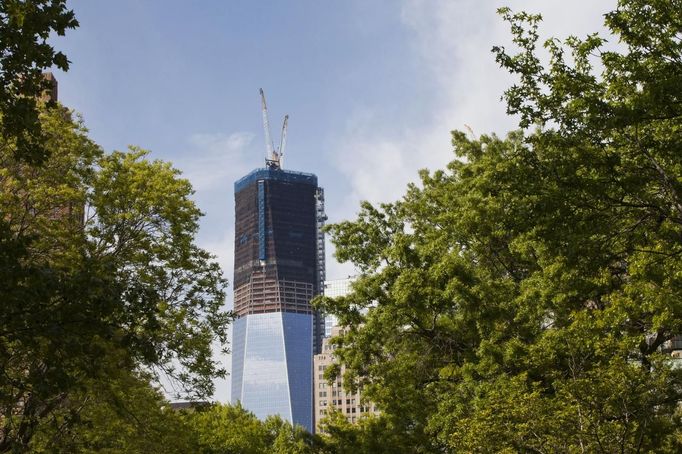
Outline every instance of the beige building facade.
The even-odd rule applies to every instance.
[[[363,402],[360,389],[354,393],[348,393],[344,390],[342,377],[343,373],[343,367],[340,376],[330,383],[325,380],[324,373],[327,368],[334,364],[335,359],[333,353],[334,346],[330,344],[330,336],[322,340],[322,353],[314,355],[313,365],[314,381],[314,423],[316,432],[320,433],[320,421],[330,412],[337,410],[341,412],[349,422],[354,423],[362,416],[377,413],[375,405],[369,402]],[[332,337],[340,334],[340,328],[336,326],[332,328]]]

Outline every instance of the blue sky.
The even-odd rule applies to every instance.
[[[172,161],[195,186],[197,203],[205,213],[198,242],[217,256],[229,279],[232,275],[233,227],[233,181],[254,168],[262,166],[265,152],[258,89],[265,88],[274,137],[278,140],[283,115],[290,114],[285,168],[316,173],[326,192],[327,211],[331,222],[354,217],[360,200],[391,201],[399,197],[420,168],[442,168],[452,157],[448,131],[470,126],[476,134],[507,131],[516,125],[500,101],[501,92],[513,82],[495,63],[490,50],[494,44],[509,45],[509,30],[494,12],[500,5],[544,14],[544,36],[584,35],[601,29],[601,15],[613,8],[615,1],[506,0],[360,0],[232,1],[126,0],[110,1],[74,0],[69,2],[82,26],[52,43],[66,52],[73,65],[67,74],[57,73],[61,102],[81,113],[93,139],[109,151],[133,144],[152,150],[152,157]],[[341,278],[353,272],[351,266],[336,263],[328,247],[328,278]],[[217,382],[216,399],[227,401],[229,380]]]

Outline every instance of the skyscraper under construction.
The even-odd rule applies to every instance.
[[[254,170],[235,183],[235,232],[234,309],[237,319],[233,326],[232,361],[232,402],[240,401],[243,406],[261,418],[275,414],[312,431],[312,354],[319,351],[324,333],[324,320],[315,313],[310,304],[311,299],[320,292],[324,281],[324,244],[321,227],[325,219],[323,192],[313,174],[284,170],[281,166],[283,143],[277,151],[270,147],[266,167]],[[264,98],[263,103],[267,143],[269,136]]]

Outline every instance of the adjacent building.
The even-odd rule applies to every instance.
[[[321,228],[325,219],[323,193],[314,174],[283,170],[278,162],[266,161],[268,167],[256,169],[235,183],[235,233],[234,308],[237,318],[233,326],[232,361],[232,402],[239,402],[261,419],[275,414],[313,431],[312,371],[313,353],[321,350],[325,320],[313,311],[310,303],[312,298],[321,292],[324,279],[324,240]]]
[[[347,295],[351,290],[351,284],[355,278],[349,276],[348,278],[331,280],[324,281],[323,294],[328,297],[333,298]],[[325,337],[329,337],[332,336],[332,328],[338,324],[335,316],[330,314],[326,314],[324,324]]]
[[[371,402],[364,402],[359,388],[356,392],[349,393],[344,390],[343,381],[343,366],[340,376],[330,383],[325,380],[324,371],[335,362],[333,351],[334,347],[331,342],[331,338],[340,334],[342,329],[338,326],[336,317],[328,314],[325,318],[325,338],[322,343],[322,351],[314,356],[314,414],[316,431],[320,432],[320,421],[329,412],[335,410],[339,411],[346,417],[349,422],[354,423],[362,416],[369,414],[376,413],[376,407]],[[341,297],[350,293],[352,283],[356,277],[349,277],[344,279],[328,280],[324,282],[324,295],[331,298]]]
[[[678,335],[673,337],[672,339],[666,342],[661,346],[661,350],[665,353],[671,354],[672,359],[674,368],[682,368],[682,335]]]
[[[378,413],[375,405],[370,402],[363,401],[361,389],[351,392],[345,392],[342,377],[344,369],[342,367],[340,376],[330,383],[325,380],[324,371],[335,362],[333,351],[334,347],[330,342],[331,337],[338,335],[341,331],[341,327],[333,326],[331,336],[323,340],[323,352],[314,356],[314,370],[315,376],[314,381],[315,401],[314,415],[316,432],[320,432],[320,422],[328,412],[336,410],[341,412],[349,422],[354,423],[362,416]]]
[[[44,80],[47,82],[47,88],[43,92],[40,98],[43,102],[52,102],[56,103],[58,100],[58,82],[53,73],[49,72],[44,72],[42,75]]]

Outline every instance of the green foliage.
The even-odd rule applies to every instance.
[[[98,162],[98,170],[93,178],[84,230],[89,238],[88,255],[115,268],[117,280],[127,301],[136,310],[122,313],[118,323],[126,327],[123,342],[136,352],[136,357],[141,363],[159,367],[161,372],[185,385],[182,393],[193,393],[190,397],[203,397],[212,394],[214,377],[223,373],[212,360],[211,340],[215,337],[224,345],[227,341],[225,327],[229,320],[228,314],[221,311],[224,301],[224,281],[218,264],[211,261],[212,255],[193,244],[201,212],[190,198],[193,192],[189,181],[179,178],[179,172],[168,163],[144,159],[148,152],[132,147],[127,153],[117,152],[103,156]]]
[[[158,391],[150,386],[147,377],[139,377],[122,372],[105,380],[88,383],[83,392],[73,394],[67,405],[63,406],[50,424],[41,425],[31,442],[30,451],[37,453],[132,453],[269,454],[310,454],[335,451],[325,451],[321,440],[305,431],[302,427],[292,425],[278,416],[273,416],[261,421],[240,406],[215,404],[177,411],[173,411]]]
[[[302,426],[293,426],[279,416],[269,416],[263,424],[267,433],[266,444],[270,447],[265,451],[271,454],[311,454],[316,453],[321,445],[316,437],[309,433]]]
[[[56,50],[46,42],[51,34],[64,35],[66,30],[75,28],[79,25],[72,11],[66,8],[66,0],[3,0],[0,4],[0,69],[0,133],[5,142],[15,142],[14,152],[16,157],[27,162],[40,163],[45,159],[48,152],[44,143],[46,139],[41,127],[37,105],[37,100],[49,86],[42,76],[42,71],[54,66],[66,72],[69,67],[69,62],[64,54]]]
[[[390,416],[384,415],[372,415],[359,418],[357,423],[351,424],[341,412],[336,411],[330,413],[321,421],[323,452],[331,454],[363,454],[386,453],[407,453],[424,452],[413,439],[408,436],[409,432],[400,423]]]
[[[71,454],[104,453],[157,454],[174,453],[181,454],[195,452],[196,447],[193,434],[180,413],[173,410],[160,393],[149,385],[148,377],[137,377],[124,372],[105,380],[89,383],[84,391],[71,396],[68,403],[49,425],[42,425],[31,442],[30,451],[37,453],[67,453]]]
[[[364,204],[357,220],[330,226],[339,259],[352,261],[363,272],[351,295],[337,300],[321,299],[317,304],[338,316],[349,329],[337,342],[336,354],[346,367],[346,382],[361,381],[364,395],[378,405],[384,418],[394,422],[413,451],[498,452],[677,452],[681,447],[679,407],[682,373],[660,349],[682,329],[682,132],[682,4],[678,1],[623,1],[606,18],[606,25],[621,41],[619,50],[604,50],[605,40],[596,35],[544,42],[551,58],[545,65],[537,53],[539,17],[500,10],[511,26],[518,53],[495,47],[498,62],[520,80],[506,92],[509,113],[519,115],[522,129],[503,138],[488,135],[475,139],[454,131],[453,144],[457,158],[444,170],[421,173],[421,185],[411,185],[402,201],[377,207]],[[338,437],[350,439],[350,432],[341,427]]]
[[[216,405],[206,410],[187,414],[189,426],[197,438],[199,448],[198,452],[202,454],[211,454],[232,453],[255,454],[265,452],[266,446],[266,431],[262,424],[256,417],[239,406]]]
[[[260,421],[251,413],[246,411],[240,406],[220,405],[216,404],[207,409],[202,409],[186,415],[189,425],[197,440],[197,452],[203,454],[311,454],[319,451],[320,443],[318,439],[299,426],[294,426],[277,416],[268,417],[264,422]]]
[[[212,342],[224,343],[229,314],[222,311],[225,283],[219,268],[210,255],[193,244],[200,213],[191,200],[192,188],[169,164],[145,159],[146,152],[138,149],[105,154],[88,139],[82,126],[71,121],[60,109],[50,109],[40,118],[50,156],[38,167],[17,158],[14,142],[0,143],[0,286],[3,296],[0,324],[0,452],[26,450],[37,428],[63,417],[74,398],[88,392],[91,382],[107,382],[124,371],[135,376],[141,370],[170,379],[183,397],[209,396],[213,391],[212,379],[225,373],[212,359]]]

